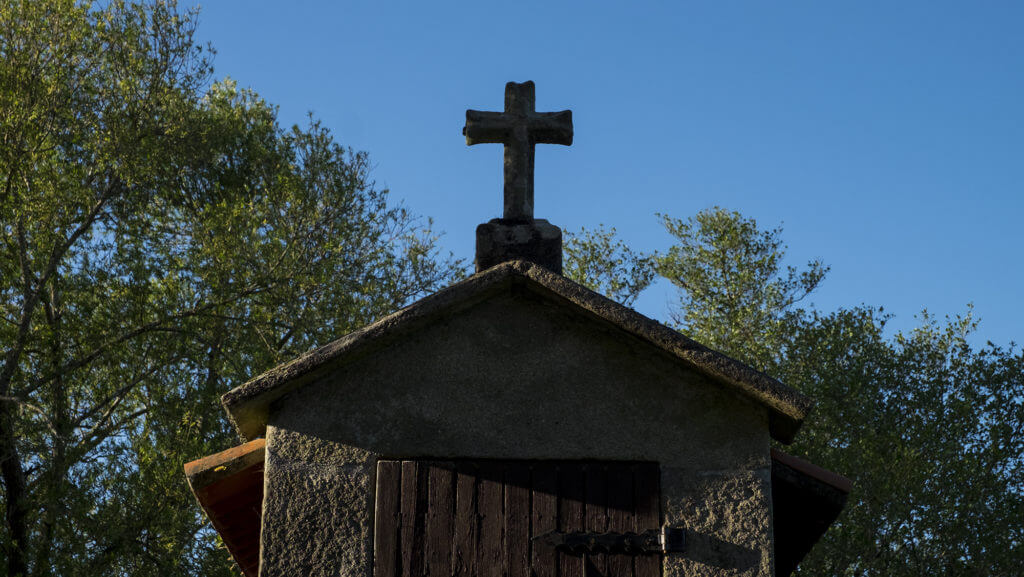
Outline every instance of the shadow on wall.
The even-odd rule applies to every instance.
[[[740,571],[752,570],[761,564],[761,552],[756,550],[725,541],[709,535],[687,530],[686,535],[686,550],[685,557],[692,561],[706,565]]]

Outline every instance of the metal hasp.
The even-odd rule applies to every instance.
[[[571,145],[573,140],[572,114],[570,110],[539,113],[535,111],[535,85],[531,80],[523,83],[510,82],[506,84],[504,112],[466,110],[466,126],[462,129],[468,145],[484,143],[502,143],[504,147],[504,207],[503,218],[508,221],[527,222],[534,220],[534,161],[535,143],[545,143]]]
[[[641,533],[631,532],[606,532],[602,533],[581,531],[571,532],[553,531],[534,537],[532,541],[554,547],[557,550],[575,554],[590,553],[612,553],[636,555],[645,554],[662,554],[668,552],[681,552],[685,544],[685,533],[681,528],[666,528],[662,530],[652,529]]]

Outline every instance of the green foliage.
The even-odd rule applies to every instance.
[[[885,317],[877,309],[860,308],[827,314],[801,313],[784,344],[789,353],[774,374],[817,400],[818,405],[790,450],[851,477],[856,485],[846,512],[802,564],[801,575],[1010,575],[1019,571],[1024,555],[1024,359],[1024,354],[989,344],[975,351],[966,340],[976,326],[969,314],[940,323],[925,313],[920,328],[891,338],[884,337]]]
[[[271,366],[365,324],[462,275],[462,264],[438,255],[437,236],[369,181],[367,156],[342,147],[312,118],[305,127],[281,128],[274,107],[228,81],[209,85],[208,50],[193,42],[194,16],[166,2],[82,4],[68,0],[6,1],[0,9],[0,409],[0,501],[4,515],[0,539],[5,575],[234,575],[230,560],[197,508],[183,480],[182,463],[234,444],[218,404],[219,395]]]
[[[632,303],[653,280],[655,275],[653,256],[635,252],[623,242],[615,238],[616,229],[605,229],[603,226],[594,231],[583,229],[577,234],[567,233],[564,248],[565,263],[564,268],[565,276],[627,306]]]
[[[822,280],[827,268],[815,260],[803,271],[781,267],[785,257],[780,230],[761,231],[753,220],[715,208],[684,221],[661,217],[677,244],[658,258],[658,271],[680,288],[680,306],[673,318],[687,334],[770,374],[815,399],[817,405],[789,451],[852,478],[855,487],[846,511],[801,565],[800,574],[828,576],[1007,575],[1019,573],[1024,552],[1024,354],[990,344],[974,351],[967,340],[976,325],[969,314],[940,323],[924,313],[920,327],[907,334],[886,335],[887,317],[880,308],[861,307],[825,313],[796,307]]]
[[[788,311],[816,288],[829,269],[819,261],[811,261],[802,272],[791,266],[783,269],[782,262],[785,248],[781,240],[781,229],[759,230],[754,220],[744,218],[739,214],[716,207],[702,212],[685,221],[659,214],[664,227],[674,238],[675,244],[664,254],[657,257],[657,273],[678,287],[679,303],[671,317],[678,329],[702,343],[730,355],[743,357],[756,366],[763,366],[775,360],[780,351],[771,344],[773,334],[782,329]]]

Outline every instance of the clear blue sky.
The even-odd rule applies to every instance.
[[[569,231],[605,223],[638,250],[666,249],[672,240],[657,224],[655,212],[684,218],[713,205],[737,210],[768,228],[782,224],[792,265],[820,256],[833,270],[812,300],[820,310],[862,304],[882,305],[895,316],[896,328],[911,328],[922,308],[941,315],[962,313],[971,302],[982,322],[976,343],[1024,341],[1024,274],[1020,258],[1024,235],[1024,2],[541,2],[217,1],[201,5],[199,36],[216,47],[216,77],[229,76],[278,105],[283,124],[299,122],[312,110],[342,143],[370,153],[376,181],[418,214],[433,217],[447,248],[471,261],[475,226],[501,214],[501,146],[466,146],[461,134],[465,109],[501,110],[505,81],[536,81],[538,111],[573,109],[574,146],[538,145],[536,161],[536,214]],[[672,289],[657,285],[636,306],[646,315],[667,320]]]

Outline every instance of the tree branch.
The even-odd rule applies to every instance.
[[[112,177],[111,181],[87,214],[85,219],[68,237],[64,242],[54,247],[43,274],[34,280],[34,290],[26,284],[25,289],[25,299],[22,304],[22,312],[15,343],[5,356],[3,368],[0,372],[0,395],[7,395],[10,391],[10,385],[18,365],[18,360],[26,343],[33,312],[38,304],[45,286],[57,269],[62,258],[76,241],[91,228],[106,201],[123,188],[120,180]],[[20,235],[25,259],[27,257],[27,245],[24,241],[22,227]],[[33,275],[26,273],[25,283],[29,282],[28,277]]]
[[[160,368],[166,365],[154,365],[115,391],[106,396],[106,397],[80,416],[76,418],[73,424],[75,428],[81,427],[83,423],[101,410],[105,406],[109,404],[114,403],[97,422],[101,423],[107,420],[111,414],[130,391],[145,379],[152,375]],[[178,360],[182,357],[175,357],[166,364],[170,364]]]

